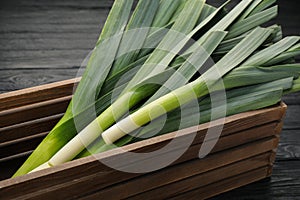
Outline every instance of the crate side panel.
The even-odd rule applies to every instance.
[[[45,101],[28,105],[19,107],[6,110],[0,112],[0,128],[9,126],[17,124],[34,120],[54,115],[64,113],[70,101],[72,96],[67,96],[65,97],[59,98],[47,101]]]
[[[226,179],[230,177],[250,171],[261,167],[268,166],[269,159],[271,153],[260,155],[244,160],[231,164],[227,166],[212,170],[205,173],[199,174],[192,177],[157,188],[156,189],[141,193],[140,194],[129,198],[133,200],[144,199],[152,200],[161,199],[167,199],[173,196],[176,196],[180,194],[194,189],[198,187],[202,187],[209,184]],[[99,196],[93,196],[91,199],[102,196],[100,193]],[[109,193],[109,195],[113,195],[113,193]],[[121,192],[123,191],[118,191]],[[104,196],[107,197],[109,196]]]
[[[64,81],[57,82],[30,88],[2,94],[0,94],[0,111],[18,107],[35,103],[49,100],[63,97],[67,96],[72,95],[74,86],[74,84],[76,84],[80,81],[80,77],[75,79],[71,79]]]
[[[190,191],[187,192],[178,196],[170,198],[170,199],[175,200],[179,200],[186,199],[193,200],[206,199],[220,194],[246,185],[263,179],[267,177],[268,177],[269,166],[268,166],[257,169],[229,178],[219,181],[218,181],[207,186]]]
[[[16,194],[15,191],[20,191],[23,197],[25,195],[31,198],[41,195],[48,194],[48,195],[55,194],[61,194],[62,199],[65,195],[77,195],[102,189],[116,183],[119,183],[141,175],[142,174],[130,174],[122,172],[118,172],[114,170],[110,169],[104,170],[99,170],[103,166],[98,163],[94,163],[94,165],[98,164],[98,168],[98,172],[93,174],[89,173],[89,169],[93,170],[93,167],[85,167],[86,171],[82,168],[80,174],[81,175],[76,174],[78,178],[67,179],[71,176],[76,176],[71,172],[63,174],[62,175],[62,171],[59,175],[44,177],[43,180],[28,181],[22,184],[16,185],[12,185],[4,190],[6,194],[12,195],[12,197],[16,197],[21,194]],[[202,171],[206,171],[214,168],[220,166],[232,163],[236,160],[242,159],[251,156],[263,153],[271,150],[276,148],[278,142],[278,138],[267,139],[235,148],[227,151],[222,151],[218,158],[218,153],[211,158],[207,156],[208,162],[203,161],[202,166]],[[41,186],[37,185],[42,181],[46,183]],[[198,153],[199,146],[195,149]],[[39,187],[38,189],[32,187],[34,186]],[[65,191],[70,191],[66,194]],[[76,173],[78,173],[78,169]],[[110,180],[109,182],[106,180]]]

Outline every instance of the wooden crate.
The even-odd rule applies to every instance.
[[[122,199],[126,198],[133,199],[163,199],[167,198],[178,199],[204,199],[270,176],[282,127],[282,119],[287,109],[284,103],[268,108],[227,117],[220,139],[210,154],[202,159],[198,159],[198,153],[208,128],[208,123],[197,126],[197,134],[192,144],[184,154],[175,162],[163,169],[149,173],[141,174],[121,172],[110,168],[99,162],[98,159],[115,160],[121,159],[123,152],[119,149],[115,149],[96,155],[77,160],[49,169],[11,179],[10,177],[62,116],[71,98],[74,83],[78,83],[79,79],[73,79],[0,95],[0,167],[1,171],[0,194],[0,199],[106,199]],[[175,137],[176,133],[171,133],[122,147],[126,150],[134,152],[150,151],[159,148],[167,143]],[[195,129],[187,128],[178,138],[178,146],[171,151],[176,151],[180,149],[183,142]],[[137,160],[135,164],[139,162],[152,162],[151,158],[144,160]],[[122,159],[124,166],[133,164]],[[170,152],[166,152],[163,156],[168,156]]]

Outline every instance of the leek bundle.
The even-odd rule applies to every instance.
[[[86,70],[80,82],[64,116],[19,169],[14,176],[18,176],[64,163],[74,159],[80,158],[151,137],[189,127],[242,112],[264,108],[278,103],[283,95],[300,90],[300,64],[294,62],[294,57],[300,54],[300,37],[294,36],[282,38],[282,29],[277,25],[262,27],[267,22],[277,16],[278,9],[274,0],[243,0],[231,10],[226,9],[228,2],[217,8],[207,4],[204,0],[139,0],[132,14],[133,0],[115,0],[115,1],[88,63]],[[210,97],[212,93],[218,97],[215,106]],[[225,111],[223,103],[221,95],[225,98],[226,106]],[[180,110],[185,107],[185,114]],[[179,126],[182,118],[186,119]],[[190,44],[191,39],[196,42]]]

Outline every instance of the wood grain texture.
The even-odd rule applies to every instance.
[[[115,183],[119,183],[141,175],[142,174],[130,174],[114,170],[107,167],[91,156],[87,158],[81,159],[81,162],[77,161],[71,162],[63,166],[59,166],[46,171],[42,171],[13,179],[1,182],[2,190],[1,188],[1,193],[6,194],[6,198],[20,198],[24,199],[37,197],[37,199],[49,197],[62,192],[61,198],[73,196],[82,195],[87,196],[83,193],[86,193],[99,190],[109,186]],[[234,156],[229,156],[233,159],[241,159],[248,156],[255,155],[271,150],[277,146],[278,139],[273,137],[273,138],[262,140],[242,146],[232,150],[222,152],[218,159],[219,164],[215,164],[216,157],[212,158],[210,162],[204,162],[203,169],[205,171],[209,169],[213,169],[217,166],[231,163],[231,159],[227,160],[228,155],[236,155]],[[112,159],[113,151],[107,152],[97,156],[97,160],[103,157],[103,159],[107,158]],[[249,153],[249,151],[245,151],[241,148],[249,149],[253,154]],[[23,182],[23,181],[31,177],[30,181]],[[42,173],[44,177],[39,177]],[[136,161],[140,163],[145,161]],[[39,184],[42,180],[43,184]],[[35,184],[35,188],[31,186]],[[15,191],[22,191],[20,193]],[[210,159],[208,157],[204,159]],[[198,152],[199,147],[197,149]]]
[[[280,132],[282,124],[279,120],[281,119],[285,111],[286,107],[283,103],[281,106],[276,106],[268,108],[261,110],[238,114],[233,116],[227,117],[225,120],[225,125],[221,122],[216,123],[216,127],[223,126],[222,137],[243,131],[245,135],[242,139],[254,139],[264,135],[264,131],[266,131],[266,134],[277,134]],[[43,118],[15,125],[6,127],[0,129],[1,137],[1,144],[5,146],[5,144],[9,143],[14,143],[15,141],[26,140],[26,138],[30,138],[35,135],[49,130],[53,127],[55,122],[61,117],[61,114]],[[176,132],[156,137],[161,140],[160,144],[156,141],[152,141],[151,145],[148,141],[144,144],[148,146],[154,145],[157,148],[166,144],[175,137],[184,139],[189,137],[189,134],[194,132],[194,131],[198,130],[198,133],[195,137],[193,144],[197,144],[203,141],[207,133],[206,129],[210,127],[209,122],[198,126],[185,129],[182,133],[176,133]],[[212,140],[216,137],[208,137],[206,139]],[[147,151],[147,148],[143,148],[143,151]],[[229,145],[232,140],[228,140]]]
[[[300,105],[300,92],[298,92],[296,93],[284,96],[283,99],[284,102],[289,105]]]
[[[276,135],[277,131],[274,130],[278,124],[276,123],[272,123],[252,128],[248,130],[237,132],[238,133],[229,134],[225,132],[220,136],[221,144],[217,143],[213,150],[214,151],[219,151],[225,148],[230,148],[237,144],[241,144],[268,137],[272,135]],[[19,139],[13,140],[8,142],[0,143],[0,163],[2,159],[8,159],[8,158],[19,154],[25,152],[34,150],[42,139],[46,136],[47,132],[44,133],[40,133],[30,136]],[[204,135],[202,135],[195,139],[197,140],[192,144],[195,145],[203,143]],[[196,156],[193,154],[189,155],[190,153],[188,149],[185,156],[192,156],[190,155]],[[149,147],[147,150],[143,149],[142,151],[150,151]],[[162,144],[158,146],[164,146]],[[15,148],[16,145],[19,148]],[[201,132],[198,133],[201,134]]]
[[[300,195],[300,162],[295,160],[296,161],[291,161],[288,162],[284,161],[275,163],[273,170],[273,175],[269,178],[249,185],[215,197],[213,200],[234,199],[238,198],[242,200],[247,199],[277,199],[281,200],[292,199],[298,199]]]
[[[253,128],[243,131],[230,134],[225,132],[221,137],[216,145],[211,152],[218,152],[235,146],[244,144],[261,139],[269,137],[273,135],[277,135],[279,130],[276,130],[278,123],[271,123]],[[3,162],[7,163],[9,161],[14,160],[18,161],[21,156],[26,157],[29,155],[27,154],[22,154],[22,152],[30,152],[35,149],[35,148],[43,138],[46,133],[42,133],[9,142],[1,143],[0,146],[0,163]],[[178,163],[183,162],[187,160],[197,158],[199,149],[203,143],[204,135],[202,135],[201,140],[197,142],[197,141],[184,153],[182,157],[175,161],[174,163]],[[2,175],[4,178],[8,178],[13,174],[8,172],[10,171],[5,169],[1,172],[7,176]],[[118,159],[127,164],[126,157],[122,157]],[[170,152],[164,155],[164,157],[170,155]],[[177,147],[173,153],[179,150],[177,145]],[[150,151],[151,147],[148,147],[146,151]],[[157,149],[157,147],[153,147],[151,149]],[[13,147],[18,146],[18,149]],[[151,165],[151,160],[148,161]],[[140,151],[145,151],[145,147],[144,149]]]
[[[56,115],[39,119],[11,126],[2,128],[0,130],[1,138],[0,143],[2,143],[28,137],[37,134],[44,132],[49,132],[61,118],[64,114],[58,114]]]
[[[130,167],[144,166],[145,164],[150,165],[156,161],[151,156],[147,158],[132,160],[127,157],[124,151],[143,152],[152,151],[168,143],[176,136],[176,140],[173,148],[162,152],[156,157],[163,159],[172,155],[183,148],[186,141],[195,130],[194,128],[189,128],[179,133],[171,133],[126,146],[121,149],[114,149],[110,151],[104,152],[94,157],[89,157],[73,161],[64,165],[58,166],[46,171],[42,171],[13,179],[5,180],[1,182],[1,193],[6,195],[7,198],[29,198],[47,196],[60,193],[68,195],[80,195],[85,192],[89,193],[135,177],[142,174],[130,174],[113,170],[102,164],[100,164],[99,160],[117,164],[124,170]],[[243,113],[226,118],[222,136],[213,150],[213,153],[222,152],[228,149],[229,152],[239,150],[245,155],[252,156],[271,150],[277,147],[279,141],[277,135],[280,131],[282,123],[280,121],[286,109],[285,104],[279,105],[261,110]],[[209,126],[208,124],[198,125],[198,133],[192,145],[186,153],[172,165],[183,163],[189,160],[197,159],[199,150],[202,145],[206,131]],[[26,142],[27,138],[11,141],[2,144],[1,157],[7,163],[9,158],[29,150]],[[232,163],[227,158],[232,156],[225,156],[223,155],[219,158],[223,158],[227,164]],[[20,151],[15,151],[13,147],[20,144]],[[212,166],[216,166],[215,160],[223,160],[221,159],[211,159]],[[93,179],[98,181],[93,181],[96,185],[87,184]],[[32,137],[31,140],[35,141],[39,137]],[[238,158],[242,159],[241,154],[237,153]],[[249,150],[246,149],[249,144]],[[210,140],[214,140],[213,136]],[[257,154],[250,154],[255,152]],[[65,193],[66,190],[70,192]],[[83,186],[89,186],[88,188]],[[15,192],[20,191],[21,193]],[[43,184],[38,183],[43,182]]]
[[[1,86],[1,91],[10,91],[65,79],[75,77],[77,71],[72,68],[78,68],[89,51],[93,49],[112,3],[112,0],[88,0],[83,3],[79,0],[68,0],[63,2],[44,0],[40,1],[34,0],[30,0],[25,3],[21,0],[2,0],[0,6],[0,58],[1,74],[11,74],[10,76],[12,81],[4,81],[9,84]],[[292,0],[288,0],[289,4],[284,0],[279,0],[280,13],[275,22],[282,25],[285,35],[299,34],[299,27],[298,22],[300,18],[297,9],[297,4]],[[40,71],[31,71],[31,76],[27,78],[23,76],[19,77],[13,73],[14,69],[16,74],[21,74],[25,73],[20,69],[42,69],[40,68],[64,69],[64,73],[60,72],[44,73]],[[224,1],[212,0],[208,0],[208,4],[219,5]],[[236,4],[239,0],[233,0],[232,5]],[[52,76],[47,76],[44,74],[51,74]]]
[[[11,142],[1,143],[0,146],[0,162],[4,160],[6,161],[7,160],[12,158],[13,157],[15,158],[16,156],[24,153],[25,152],[33,151],[40,143],[44,137],[49,133],[47,132],[43,133],[37,134],[36,135],[27,137],[22,139],[16,140]]]
[[[129,181],[121,186],[117,189],[118,186],[111,187],[103,192],[99,192],[89,196],[84,196],[82,199],[110,198],[115,199],[120,199],[129,198],[134,200],[145,199],[151,200],[166,199],[194,189],[198,187],[204,186],[230,177],[236,175],[258,168],[268,165],[269,161],[270,153],[267,153],[260,155],[231,164],[227,166],[218,168],[214,170],[209,171],[205,173],[201,170],[201,160],[196,160],[197,163],[187,163],[193,165],[191,167],[187,165],[173,170],[179,170],[176,172],[168,172],[160,174],[154,181],[143,181],[139,179],[135,181]],[[172,181],[172,179],[178,179],[179,174],[185,174],[183,173],[178,173],[181,171],[185,171],[188,175],[186,179],[180,179],[175,182]],[[169,183],[162,187],[156,188],[159,183],[162,179],[166,184],[165,180],[168,180],[171,179]],[[134,196],[130,196],[134,191],[138,191],[143,193]],[[149,186],[155,187],[154,189],[147,191],[142,191]],[[201,196],[198,197],[201,199]]]
[[[62,69],[41,69],[37,70],[33,69],[26,69],[22,70],[1,70],[0,78],[0,82],[1,86],[4,90],[11,91],[12,88],[20,88],[20,89],[33,87],[34,86],[42,84],[52,83],[63,80],[72,79],[78,77],[76,75],[78,71],[78,69],[72,69],[68,70]]]
[[[113,1],[109,0],[63,0],[25,0],[1,0],[0,5],[0,92],[2,93],[75,77],[78,69],[82,61],[93,47]],[[300,195],[300,179],[299,175],[300,163],[299,156],[300,152],[299,145],[299,130],[300,97],[298,93],[284,98],[288,105],[295,105],[287,110],[287,114],[278,151],[277,159],[271,179],[264,180],[219,196],[217,199],[297,199]],[[300,29],[299,25],[300,15],[298,2],[293,0],[279,0],[280,7],[279,16],[276,21],[282,26],[285,35],[300,34]],[[36,127],[36,124],[26,124],[7,132],[5,141],[12,140],[25,136],[30,137],[30,129]],[[212,191],[217,192],[220,187],[231,186],[225,183],[220,183],[189,194],[180,197],[193,199],[198,197],[200,193]],[[15,94],[20,98],[24,99],[24,105],[29,101],[24,94]],[[14,102],[6,98],[7,101],[0,100],[0,106],[4,107],[9,102]],[[11,174],[18,166],[11,164],[9,169]],[[207,0],[215,5],[223,3],[218,0]],[[15,159],[21,164],[24,160],[24,155]],[[243,175],[239,177],[233,177],[231,181],[236,181],[248,175]],[[56,118],[53,122],[45,121],[40,123],[54,125]],[[27,133],[25,134],[14,134],[16,130]],[[248,173],[255,181],[255,173]],[[36,134],[44,131],[36,129]],[[0,170],[4,166],[0,163]],[[232,0],[237,3],[240,0]]]
[[[281,132],[280,142],[277,153],[277,160],[283,160],[288,161],[289,159],[294,160],[299,159],[300,161],[300,131],[296,129],[297,130],[283,130],[282,134]]]
[[[76,82],[77,84],[80,79],[81,78],[77,78],[75,79],[71,79],[67,80],[39,86],[34,87],[7,93],[1,94],[0,99],[0,111],[2,111],[22,106],[36,103],[40,102],[47,101],[72,95],[73,91],[76,87]]]
[[[299,121],[300,117],[300,105],[290,105],[288,108],[286,115],[286,119],[284,125],[285,123],[284,128],[286,130],[300,130],[300,125]]]
[[[231,177],[262,167],[267,166],[269,161],[270,153],[261,155],[248,159],[211,171],[202,174],[196,175],[188,179],[169,184],[164,187],[158,188],[141,194],[134,197],[129,198],[134,200],[145,199],[154,200],[157,199],[167,199],[175,196],[175,198],[182,199],[181,194],[188,192],[197,188],[206,186],[207,185],[212,184],[221,180],[225,180]],[[203,199],[207,197],[199,192],[198,199]],[[92,198],[86,197],[85,199],[94,199]],[[94,197],[100,197],[101,195],[98,196],[94,195]],[[108,195],[104,197],[109,197]]]
[[[0,112],[0,128],[7,126],[10,126],[16,124],[46,117],[58,114],[64,113],[67,108],[72,97],[73,96],[65,96],[67,97],[63,97],[52,100],[45,101],[28,105],[19,107],[17,108],[7,110]]]
[[[269,169],[269,167],[263,167],[258,169],[257,169],[235,176],[229,178],[224,180],[213,183],[210,185],[184,193],[175,197],[170,198],[170,199],[175,200],[188,199],[193,200],[204,199],[200,197],[202,196],[207,197],[211,197],[215,195],[217,193],[221,193],[225,191],[229,191],[233,189],[233,188],[240,187],[259,180],[263,177],[268,177]],[[241,196],[237,195],[237,196],[232,197],[238,199],[242,199]],[[220,197],[223,199],[225,198]],[[247,199],[247,197],[244,198]]]

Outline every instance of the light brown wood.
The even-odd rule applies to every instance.
[[[233,148],[242,145],[260,140],[266,138],[270,137],[274,137],[275,138],[273,146],[276,147],[278,144],[279,139],[275,136],[274,135],[275,133],[272,129],[271,127],[275,127],[277,125],[275,124],[269,124],[260,127],[256,127],[252,129],[239,132],[234,134],[226,135],[221,135],[220,139],[219,140],[212,150],[211,153],[220,152],[225,150],[226,149]],[[203,143],[204,135],[200,143],[200,140],[198,141],[199,143],[195,143],[176,161],[173,163],[179,163],[198,158],[199,151],[201,146]],[[116,159],[121,162],[124,163],[128,163],[127,159],[120,156]],[[177,148],[174,148],[170,153],[169,151],[170,154],[179,150],[180,150],[180,146],[181,142],[178,142]],[[168,156],[168,152],[164,155],[160,155],[163,156]],[[149,164],[151,164],[151,160],[148,160]],[[136,163],[132,163],[133,166]]]
[[[127,196],[126,198],[130,197],[130,199],[134,200],[145,199],[150,200],[167,199],[173,196],[176,196],[182,193],[187,192],[191,190],[211,184],[215,182],[229,178],[233,176],[241,174],[261,167],[268,166],[270,152],[268,153],[252,157],[232,164],[209,171],[205,173],[200,173],[193,176],[187,179],[182,180],[151,190],[146,192],[144,191],[138,195],[133,197]],[[107,199],[110,195],[112,199],[119,199],[124,198],[120,193],[131,194],[131,191],[128,192],[128,189],[132,189],[130,185],[124,190],[115,190],[114,192],[114,187],[108,189],[112,190],[108,193],[99,193],[92,195],[88,197],[84,197],[83,199],[93,199],[100,198]],[[189,171],[189,168],[184,169]],[[144,183],[143,186],[148,183]],[[165,176],[160,177],[164,178]]]
[[[18,107],[35,103],[49,100],[67,96],[72,95],[74,86],[74,84],[77,84],[80,80],[80,78],[74,78],[76,79],[71,79],[63,81],[53,83],[39,86],[21,90],[16,91],[2,94],[0,94],[0,111]]]
[[[22,191],[21,197],[25,195],[31,198],[38,195],[49,192],[53,192],[56,190],[55,194],[62,193],[62,197],[66,190],[70,192],[67,194],[89,192],[102,189],[116,183],[121,183],[126,180],[143,175],[141,174],[130,174],[122,172],[119,172],[109,168],[102,164],[97,160],[88,157],[80,160],[67,163],[61,166],[27,175],[13,179],[0,182],[0,186],[2,186],[2,191],[7,195],[12,195],[11,198],[16,198],[19,194],[15,191]],[[266,139],[244,146],[239,146],[234,149],[229,151],[227,156],[225,151],[218,159],[215,158],[210,160],[210,162],[202,162],[206,164],[202,167],[207,170],[213,169],[216,166],[218,166],[218,162],[227,164],[232,162],[231,157],[236,158],[236,156],[243,158],[246,156],[256,155],[276,148],[278,141],[278,137],[272,137],[274,138]],[[193,154],[197,156],[192,159],[198,158],[199,144],[194,150]],[[151,162],[151,158],[150,160],[137,161],[136,164],[139,162]],[[105,157],[109,152],[101,154]],[[44,175],[43,177],[35,176],[39,174]],[[181,162],[185,162],[188,160],[182,159]],[[115,159],[113,155],[110,159]],[[90,162],[86,162],[89,158]],[[43,185],[38,183],[43,182]],[[99,160],[101,158],[97,156]]]
[[[231,134],[227,138],[228,134],[224,133],[219,137],[224,137],[222,141],[222,145],[220,149],[219,143],[216,145],[214,151],[216,151],[234,146],[238,144],[249,142],[273,135],[275,135],[275,128],[277,127],[277,123],[272,123],[261,126],[256,127],[243,131],[242,131],[237,134]],[[2,143],[0,145],[0,163],[2,158],[13,156],[22,152],[34,150],[42,139],[46,136],[46,133],[39,134],[11,141]],[[197,137],[198,141],[193,143],[195,144],[203,142],[205,135],[201,135],[201,137]],[[18,148],[14,147],[18,144]],[[180,147],[180,145],[177,146]]]
[[[72,96],[65,96],[67,97],[63,97],[51,100],[41,102],[15,108],[6,110],[0,112],[0,128],[24,122],[32,121],[33,120],[50,116],[58,114],[64,113],[70,101]]]
[[[217,195],[231,190],[240,187],[268,177],[268,166],[260,168],[239,175],[224,179],[203,187],[198,189],[193,190],[177,196],[175,197],[170,198],[170,199],[175,200],[190,199],[188,200],[197,200],[206,199]]]
[[[115,186],[109,187],[100,192],[96,194],[91,196],[92,198],[103,197],[103,198],[111,196],[112,199],[118,199],[128,197],[128,195],[132,195],[150,190],[156,188],[160,189],[160,187],[165,185],[179,181],[204,172],[210,171],[215,169],[250,157],[261,153],[265,150],[263,146],[256,146],[258,150],[250,154],[245,150],[251,150],[255,147],[252,145],[248,145],[247,147],[243,147],[245,151],[240,151],[241,148],[237,148],[232,150],[224,151],[212,155],[205,158],[201,160],[195,159],[192,161],[187,162],[183,162],[183,164],[178,165],[143,176],[128,181],[124,184],[120,183]],[[266,162],[269,163],[269,158],[272,152],[267,153],[268,157]],[[275,146],[267,145],[269,149],[273,148]],[[157,194],[167,190],[161,189]],[[149,197],[147,199],[153,195],[146,195]],[[263,144],[266,145],[266,143]]]

